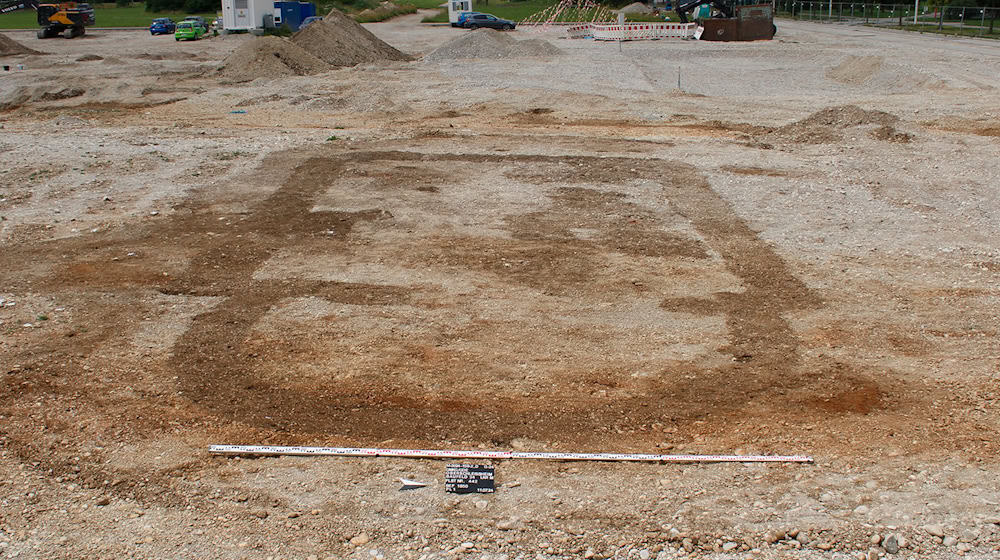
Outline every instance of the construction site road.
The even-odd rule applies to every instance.
[[[273,558],[429,559],[605,558],[904,559],[995,558],[999,551],[1000,247],[1000,44],[852,26],[780,21],[774,42],[633,41],[621,45],[568,39],[563,28],[502,34],[420,25],[418,15],[365,26],[377,39],[331,17],[326,31],[288,41],[235,35],[182,43],[136,31],[97,31],[75,40],[37,40],[32,32],[5,32],[0,83],[0,486],[0,558]],[[492,460],[496,493],[459,495],[445,492],[446,461],[398,458],[213,456],[212,444],[583,453],[811,456],[814,464],[650,464]],[[427,484],[402,492],[400,478]]]

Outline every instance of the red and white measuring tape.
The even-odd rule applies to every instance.
[[[311,456],[378,457],[428,458],[437,459],[492,459],[496,460],[515,459],[555,460],[574,461],[619,461],[677,463],[693,463],[698,462],[711,463],[726,462],[755,463],[759,462],[812,463],[813,459],[808,456],[750,455],[670,455],[648,454],[530,452],[476,450],[434,450],[412,449],[358,448],[291,446],[246,445],[211,445],[208,453],[222,455],[278,455]]]

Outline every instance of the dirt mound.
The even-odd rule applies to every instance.
[[[553,56],[562,54],[561,50],[547,41],[540,39],[527,39],[525,40],[515,40],[515,46],[512,51],[512,57],[536,57]]]
[[[884,140],[900,138],[904,135],[895,131],[894,126],[900,119],[896,116],[882,111],[874,110],[869,111],[853,105],[828,108],[817,112],[804,119],[774,130],[768,135],[770,140],[812,144],[836,142],[843,139],[843,130],[861,127],[878,127],[880,132],[873,137]]]
[[[842,129],[852,127],[870,125],[890,126],[898,122],[899,118],[892,114],[877,110],[867,111],[854,105],[827,108],[815,113],[791,126],[829,126]]]
[[[29,48],[3,34],[0,34],[0,56],[23,55],[42,54],[42,53]]]
[[[94,54],[86,54],[77,58],[76,61],[78,62],[99,61],[104,60],[104,57]]]
[[[828,78],[838,82],[853,85],[858,85],[864,83],[872,78],[881,70],[884,61],[883,57],[877,56],[848,56],[844,61],[827,71],[826,75]]]
[[[634,2],[626,6],[618,10],[617,9],[617,13],[632,14],[634,13],[639,14],[648,14],[653,12],[652,8],[640,2]]]
[[[561,54],[562,51],[550,43],[540,39],[517,40],[507,34],[490,29],[475,30],[445,43],[424,57],[425,61],[436,62],[449,61],[459,59],[487,58],[492,59],[551,56]]]
[[[236,82],[244,82],[262,78],[275,78],[287,76],[316,74],[329,69],[329,65],[290,41],[280,37],[267,36],[256,38],[240,46],[227,56],[219,70],[219,74],[225,79]]]
[[[40,101],[55,101],[79,97],[86,93],[85,89],[77,87],[67,87],[56,90],[46,91],[37,94],[34,99]]]
[[[899,131],[891,126],[882,126],[872,131],[871,136],[878,140],[896,143],[908,143],[913,140],[913,136],[908,133]]]
[[[355,21],[334,8],[321,22],[316,22],[297,32],[291,38],[292,43],[330,65],[337,67],[353,66],[358,64],[385,61],[407,61],[413,59],[378,38]]]
[[[11,110],[32,102],[53,102],[80,97],[89,92],[83,87],[72,85],[67,86],[55,85],[42,85],[31,87],[20,86],[5,94],[3,101],[0,101],[0,110]]]
[[[909,63],[899,60],[887,61],[883,56],[847,56],[839,64],[828,69],[825,74],[826,78],[847,86],[862,87],[869,91],[900,92],[911,93],[920,89],[939,89],[948,86],[947,81],[940,76],[930,73]]]

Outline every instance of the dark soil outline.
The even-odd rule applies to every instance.
[[[643,440],[660,441],[655,434],[614,437],[615,431],[639,425],[674,425],[678,433],[710,433],[725,440],[725,417],[769,425],[788,416],[759,403],[783,401],[810,421],[833,415],[865,415],[883,407],[897,412],[917,406],[912,395],[887,398],[882,389],[895,380],[836,363],[813,373],[801,372],[797,341],[783,313],[820,306],[819,300],[789,270],[780,257],[744,222],[693,167],[663,160],[564,156],[428,154],[401,151],[341,152],[329,147],[304,161],[278,191],[260,202],[239,227],[214,240],[193,259],[190,271],[163,279],[111,277],[111,283],[83,282],[70,289],[142,291],[152,288],[166,294],[212,295],[230,298],[199,317],[175,346],[170,366],[191,405],[186,412],[205,413],[206,425],[239,426],[233,433],[257,434],[255,442],[286,443],[328,442],[331,436],[365,445],[394,436],[398,441],[435,442],[462,439],[508,448],[514,438],[563,433],[561,445],[595,443],[590,430],[599,424],[611,437],[602,438],[604,449],[634,450]],[[530,163],[538,164],[573,163],[582,181],[600,180],[609,167],[628,168],[635,177],[656,180],[666,165],[682,171],[674,181],[662,183],[664,197],[692,222],[696,230],[746,287],[742,293],[720,293],[711,298],[663,301],[665,309],[684,313],[725,314],[730,333],[731,366],[700,371],[697,381],[682,379],[638,397],[602,405],[567,402],[545,411],[533,410],[512,399],[470,408],[467,402],[428,406],[419,395],[377,394],[363,384],[330,394],[305,394],[282,400],[276,390],[252,378],[252,356],[240,354],[240,345],[256,322],[280,298],[315,295],[339,302],[381,305],[408,300],[407,290],[392,287],[332,282],[252,281],[254,271],[276,251],[304,236],[344,239],[356,222],[391,218],[378,209],[359,212],[310,212],[320,188],[303,186],[307,179],[333,180],[349,161],[411,162]],[[217,230],[218,215],[191,198],[180,205],[176,215],[149,228],[14,246],[0,260],[10,271],[30,272],[33,259],[63,252],[78,260],[88,254],[108,256],[110,246],[131,247],[143,242],[187,243],[186,234]],[[50,359],[43,368],[30,366],[2,381],[7,397],[0,400],[5,409],[18,398],[58,391],[53,376],[66,375]],[[45,454],[16,430],[0,429],[5,445],[25,461],[37,461]],[[385,433],[385,413],[379,406],[395,404],[393,412],[409,424],[405,433]],[[162,496],[166,486],[125,483],[124,495]],[[87,468],[83,481],[131,476]],[[45,278],[26,289],[66,288],[65,279]],[[52,456],[40,465],[65,474],[71,463]],[[223,376],[211,376],[206,364],[228,360]],[[90,335],[85,347],[93,348],[116,331]],[[692,424],[710,416],[713,422],[702,428]],[[309,424],[322,408],[323,424]],[[248,307],[236,295],[257,301]],[[816,397],[818,387],[829,397]]]
[[[350,426],[351,437],[360,441],[385,440],[386,414],[407,414],[411,422],[409,437],[436,440],[458,437],[502,444],[515,438],[532,436],[538,426],[566,425],[567,433],[582,433],[573,405],[528,413],[520,406],[516,415],[489,408],[455,407],[455,411],[433,410],[433,416],[421,415],[416,400],[401,411],[381,408],[393,402],[366,385],[304,398],[298,406],[252,376],[253,358],[240,350],[253,325],[281,298],[315,295],[334,301],[377,305],[407,300],[405,290],[382,286],[316,282],[251,282],[255,270],[297,235],[321,235],[344,240],[355,221],[385,218],[380,210],[353,213],[309,212],[320,187],[334,180],[347,161],[428,162],[439,161],[548,164],[572,162],[578,180],[599,180],[607,168],[628,167],[634,176],[657,180],[662,166],[686,170],[679,180],[663,183],[664,194],[746,287],[742,293],[721,293],[708,300],[663,301],[664,309],[699,314],[726,314],[733,366],[654,389],[650,395],[608,405],[630,420],[650,423],[697,419],[709,412],[739,413],[742,407],[776,391],[794,401],[796,391],[813,383],[795,372],[800,363],[795,337],[782,313],[817,306],[819,301],[789,270],[781,258],[747,226],[694,168],[674,162],[620,158],[501,155],[426,154],[387,151],[318,156],[303,163],[286,183],[243,218],[240,226],[216,237],[192,259],[188,272],[156,286],[162,293],[223,296],[230,299],[196,318],[191,329],[177,342],[169,368],[180,376],[180,386],[194,402],[218,415],[289,436],[337,434],[336,426]],[[829,412],[868,412],[881,405],[881,389],[866,375],[839,376],[843,394],[823,401],[821,408]],[[212,229],[214,216],[196,212],[164,226],[173,233]],[[163,237],[162,232],[148,232],[150,237]]]

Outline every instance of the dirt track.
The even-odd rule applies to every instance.
[[[11,164],[0,176],[0,501],[0,557],[409,557],[658,556],[846,557],[872,548],[871,534],[904,536],[903,557],[989,556],[1000,548],[997,471],[998,288],[998,48],[991,43],[787,22],[776,42],[741,45],[665,42],[606,45],[542,35],[567,53],[550,59],[390,63],[241,85],[221,83],[212,73],[241,36],[176,45],[135,32],[96,32],[78,41],[39,41],[22,32],[10,36],[39,51],[0,85],[0,155]],[[212,458],[204,450],[211,442],[588,451],[810,454],[815,466],[498,464],[499,493],[459,498],[442,492],[443,463],[425,461]],[[460,32],[403,19],[369,28],[402,51],[421,55]],[[399,475],[437,482],[426,490],[397,493]],[[929,53],[920,61],[897,62],[916,45]],[[679,64],[685,90],[674,90]]]

